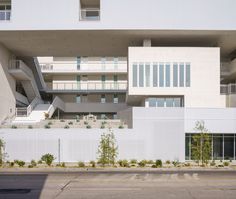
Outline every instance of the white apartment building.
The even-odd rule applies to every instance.
[[[212,137],[212,159],[221,160],[236,160],[236,15],[233,8],[236,4],[233,0],[202,0],[198,1],[190,0],[170,1],[162,0],[136,1],[128,0],[64,0],[58,1],[0,0],[0,89],[0,121],[2,125],[0,129],[0,137],[6,141],[6,151],[11,159],[22,159],[26,161],[37,159],[44,153],[53,153],[58,161],[71,162],[80,160],[85,161],[96,159],[96,152],[100,136],[105,130],[100,128],[100,122],[109,121],[114,130],[118,142],[120,159],[135,159],[191,160],[191,135],[198,133],[194,129],[196,121],[204,121]],[[59,121],[83,120],[87,115],[95,117],[94,123],[91,123],[92,129],[87,129],[81,124],[66,130],[60,125]],[[56,128],[44,129],[43,126],[49,121],[59,124]],[[27,129],[27,125],[33,125],[34,130]],[[19,128],[11,129],[12,125]],[[123,129],[117,128],[121,124]]]

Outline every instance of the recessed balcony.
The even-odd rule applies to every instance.
[[[80,21],[99,21],[100,19],[100,0],[80,0]]]
[[[47,84],[48,88],[47,87],[47,92],[52,92],[57,93],[64,92],[68,93],[69,92],[75,92],[75,93],[79,91],[79,92],[90,93],[96,93],[103,92],[101,93],[110,92],[121,92],[119,93],[126,92],[127,90],[127,82],[119,82],[115,83],[107,82],[89,82],[71,83],[66,83],[62,82],[64,83],[57,83]]]

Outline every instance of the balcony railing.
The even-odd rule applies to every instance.
[[[87,83],[82,82],[80,83],[53,83],[52,86],[52,90],[57,91],[99,91],[110,90],[117,91],[121,90],[123,91],[127,90],[127,82],[119,82],[115,83],[105,82],[104,83],[100,82],[96,83],[92,82],[85,82]]]
[[[231,83],[233,84],[225,84],[221,85],[220,89],[220,93],[223,94],[236,94],[236,84],[234,83],[235,84]]]
[[[9,10],[5,11],[0,11],[0,21],[9,21],[11,17],[11,11],[7,11]]]
[[[112,62],[106,63],[96,62],[86,63],[82,63],[79,65],[78,65],[75,63],[40,63],[41,71],[44,72],[127,72],[127,62],[123,61],[121,61],[116,63],[117,62],[111,63]]]
[[[85,21],[96,21],[100,20],[100,9],[81,9],[80,12],[80,20]]]

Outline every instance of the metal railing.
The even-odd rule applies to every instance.
[[[40,98],[36,97],[35,97],[33,101],[31,102],[29,106],[22,108],[16,108],[16,116],[21,117],[26,117],[30,115],[30,114],[33,110],[38,104],[43,103],[43,102]]]
[[[220,93],[223,94],[236,94],[236,83],[232,83],[230,84],[222,84],[220,87]]]
[[[9,21],[11,18],[11,11],[5,10],[7,11],[0,11],[0,21]]]
[[[93,9],[81,9],[80,12],[80,20],[85,21],[96,21],[100,20],[100,9],[95,8]]]
[[[53,83],[52,86],[52,90],[62,91],[73,90],[71,91],[75,90],[73,91],[79,90],[83,91],[104,90],[127,90],[127,82],[116,82],[118,83],[112,82],[91,82],[85,82],[87,83],[82,82],[78,83]]]
[[[119,61],[121,62],[113,63],[109,62],[107,63],[95,62],[85,63],[81,63],[78,67],[77,63],[40,63],[41,71],[44,72],[49,72],[47,71],[54,72],[80,72],[78,71],[85,72],[97,72],[122,71],[127,72],[127,62],[123,61]]]

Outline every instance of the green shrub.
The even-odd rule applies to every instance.
[[[122,129],[125,127],[122,125],[123,124],[119,125],[119,127],[117,128]]]
[[[67,125],[73,125],[73,122],[71,121],[67,123],[69,124]]]
[[[137,164],[141,167],[145,167],[147,163],[147,161],[146,160],[142,160]]]
[[[220,165],[216,166],[218,167],[224,167],[224,165],[222,164]]]
[[[95,161],[90,161],[90,165],[94,168],[96,167],[96,165]]]
[[[12,125],[11,128],[13,129],[17,129],[17,126],[16,125]]]
[[[78,162],[78,167],[82,168],[85,167],[85,163],[81,161]]]
[[[190,167],[192,165],[188,162],[183,165],[186,167]]]
[[[9,165],[10,167],[14,167],[15,163],[14,162],[10,162]]]
[[[43,163],[41,159],[40,161],[39,159],[38,164],[42,164]]]
[[[156,164],[154,164],[150,167],[153,168],[157,168]]]
[[[149,160],[148,159],[147,164],[154,164],[154,161],[153,160]]]
[[[49,117],[49,113],[44,112],[46,113],[44,113],[45,119],[48,119]]]
[[[33,127],[34,126],[30,125],[29,124],[28,129],[33,129]]]
[[[166,164],[170,164],[171,163],[170,160],[166,160]]]
[[[229,166],[229,162],[224,162],[223,165],[225,166]]]
[[[214,160],[210,163],[210,166],[216,166],[216,164]]]
[[[102,125],[104,125],[108,123],[106,121],[102,121],[101,124]]]
[[[47,124],[43,127],[46,129],[50,129],[51,128],[50,125]]]
[[[91,129],[92,127],[89,125],[86,126],[87,129]]]
[[[131,159],[130,162],[132,164],[137,164],[138,161],[135,159]]]
[[[129,163],[128,160],[124,160],[126,159],[122,160],[119,160],[118,163],[120,167],[129,167]]]
[[[35,160],[31,160],[31,164],[34,168],[35,166],[36,168],[37,164]]]
[[[162,167],[162,160],[158,159],[158,161],[157,159],[155,163],[157,167]]]
[[[104,129],[105,127],[105,125],[101,125],[101,127],[99,128]]]
[[[52,124],[51,120],[50,123],[49,121],[47,125],[50,125],[48,126],[52,125]]]
[[[20,167],[23,167],[25,164],[25,162],[21,160],[17,160],[16,164]]]
[[[30,164],[29,166],[28,164],[28,168],[33,168],[34,166]]]
[[[50,155],[49,153],[44,155],[41,157],[41,160],[47,164],[49,166],[51,166],[52,162],[56,159],[55,158],[51,153]]]
[[[70,128],[69,125],[65,125],[64,128],[65,129],[69,129]]]
[[[179,164],[179,161],[175,160],[176,161],[172,161],[172,163],[176,168]]]
[[[61,167],[65,168],[66,166],[65,162],[62,162],[61,165]]]

